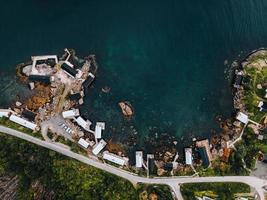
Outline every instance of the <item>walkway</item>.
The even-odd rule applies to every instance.
[[[168,185],[173,189],[178,200],[183,200],[182,196],[180,192],[180,185],[184,183],[209,182],[240,182],[245,183],[249,185],[254,188],[258,193],[260,200],[264,200],[264,191],[263,186],[267,185],[267,180],[260,179],[256,177],[248,176],[236,176],[214,177],[169,177],[147,178],[138,176],[135,174],[115,167],[110,165],[93,160],[89,158],[73,152],[57,145],[49,142],[47,142],[23,133],[0,125],[0,132],[8,134],[22,139],[36,144],[43,147],[50,149],[67,156],[75,159],[84,163],[113,174],[119,176],[128,180],[134,184],[140,183],[155,184],[164,184]]]

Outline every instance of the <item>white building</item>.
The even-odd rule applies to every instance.
[[[43,60],[54,59],[56,64],[57,62],[58,64],[58,59],[57,55],[43,55],[41,56],[33,56],[31,57],[33,62],[32,67],[31,75],[32,74],[38,74],[38,70],[36,68],[36,62],[40,60]]]
[[[136,168],[142,168],[143,164],[143,152],[141,151],[136,151]]]
[[[37,126],[37,125],[24,119],[12,114],[9,119],[11,120],[9,121],[12,121],[23,126],[32,130],[36,130]]]
[[[95,138],[98,139],[102,138],[102,130],[105,130],[105,123],[103,122],[98,122],[96,123],[95,132]]]
[[[125,165],[126,162],[123,158],[123,157],[117,155],[109,152],[107,151],[106,150],[103,154],[103,159],[107,160],[114,163],[122,166]]]
[[[245,114],[241,112],[238,112],[237,117],[236,115],[236,119],[245,124],[247,124],[249,120],[248,116]]]
[[[83,128],[87,131],[90,131],[90,127],[92,123],[88,120],[83,119],[80,115],[78,118],[74,118],[74,119],[77,123],[77,124]]]
[[[74,110],[70,110],[62,112],[63,119],[64,118],[71,118],[69,119],[76,117],[80,115],[79,110],[80,109],[72,109]]]
[[[0,109],[0,117],[7,117],[8,118],[11,112],[11,110],[7,109]]]
[[[100,142],[94,146],[92,151],[94,155],[97,155],[103,150],[107,143],[102,139],[101,141],[100,139]]]
[[[185,148],[185,154],[186,164],[188,165],[192,165],[192,148]]]
[[[89,144],[87,141],[82,138],[80,138],[78,142],[78,144],[85,148],[88,148]]]

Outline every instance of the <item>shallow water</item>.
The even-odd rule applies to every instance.
[[[61,53],[65,47],[75,48],[80,55],[96,54],[99,65],[99,72],[94,86],[87,96],[82,112],[89,117],[91,121],[107,121],[106,137],[113,137],[122,141],[132,133],[138,139],[137,143],[142,144],[143,139],[152,127],[156,127],[159,133],[166,132],[180,138],[187,138],[192,136],[205,137],[209,136],[212,130],[217,128],[214,118],[218,115],[229,116],[232,111],[232,105],[230,83],[226,78],[225,70],[228,66],[224,65],[225,59],[230,63],[240,55],[260,47],[267,46],[267,22],[266,1],[236,0],[214,1],[209,0],[201,1],[155,1],[85,1],[69,1],[62,3],[56,3],[52,1],[29,1],[25,4],[18,0],[2,4],[0,10],[0,16],[2,20],[0,26],[0,38],[1,42],[0,55],[0,82],[3,87],[11,82],[12,87],[1,90],[0,99],[2,107],[6,106],[10,100],[15,98],[14,93],[22,90],[13,83],[16,64],[29,59],[31,55]],[[124,120],[117,105],[120,100],[129,100],[135,109],[135,117],[131,120]],[[103,86],[111,87],[111,92],[107,94],[100,92]]]

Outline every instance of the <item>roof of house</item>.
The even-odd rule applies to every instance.
[[[87,79],[83,82],[83,86],[84,88],[88,88],[90,85],[91,87],[91,85],[93,82],[95,78],[95,76],[91,73],[89,73],[89,75]]]
[[[143,152],[141,151],[136,151],[136,166],[137,168],[141,168],[143,164]]]
[[[96,123],[95,132],[95,137],[96,139],[100,139],[102,136],[102,130],[106,129],[105,128],[105,123],[103,122],[98,122]]]
[[[88,120],[86,120],[80,116],[77,118],[75,118],[75,120],[77,123],[79,125],[84,129],[87,131],[91,130],[90,129],[90,127],[92,123]]]
[[[78,70],[76,70],[65,62],[63,64],[62,62],[61,68],[70,75],[70,76],[75,77],[78,72],[76,71]]]
[[[172,171],[173,167],[173,163],[165,163],[163,167],[164,169],[164,170],[168,171]]]
[[[74,110],[63,111],[62,114],[63,118],[71,118],[79,116],[79,109],[72,109]]]
[[[258,105],[258,107],[260,108],[260,112],[261,111],[267,112],[267,102],[261,101],[260,101]]]
[[[207,152],[205,147],[200,147],[199,150],[200,155],[203,162],[202,164],[204,167],[208,167],[210,164],[209,158],[208,157]]]
[[[34,121],[36,116],[37,115],[33,112],[28,110],[23,110],[22,112],[22,116],[27,119],[31,121]]]
[[[14,122],[23,126],[32,130],[35,130],[37,127],[37,125],[22,118],[12,114],[9,119]]]
[[[236,115],[236,119],[245,124],[247,124],[249,120],[248,115],[245,114],[241,112],[238,112],[237,117]]]
[[[87,141],[82,138],[80,138],[78,142],[78,144],[85,148],[88,148],[89,144]]]
[[[104,159],[117,164],[122,166],[125,165],[126,161],[123,159],[123,157],[117,155],[109,152],[104,152],[103,155],[103,159]]]
[[[186,164],[191,165],[192,165],[192,148],[185,148],[185,154]]]
[[[94,155],[97,155],[103,150],[107,143],[102,139],[101,141],[100,139],[100,142],[94,146],[92,151]]]
[[[80,93],[77,93],[69,95],[69,99],[72,101],[77,101],[82,97]]]
[[[40,75],[29,75],[29,80],[35,82],[42,82],[40,83],[50,84],[51,83],[50,80],[50,76]]]

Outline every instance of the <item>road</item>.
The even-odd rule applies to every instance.
[[[241,176],[207,177],[169,177],[147,178],[138,176],[135,174],[118,168],[89,158],[73,152],[67,149],[53,143],[44,141],[21,132],[2,126],[0,126],[0,132],[17,137],[30,142],[46,148],[50,149],[59,153],[75,159],[86,164],[93,166],[97,168],[113,174],[119,176],[128,180],[134,184],[140,183],[157,184],[164,184],[168,185],[173,189],[178,200],[183,200],[180,190],[180,185],[184,183],[209,182],[241,182],[249,185],[254,188],[257,192],[260,200],[264,200],[264,191],[263,186],[267,185],[267,180],[266,180],[251,176]]]

